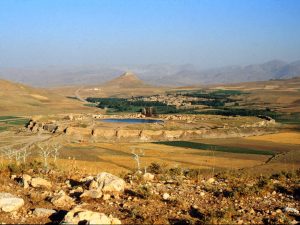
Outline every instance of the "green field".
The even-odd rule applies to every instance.
[[[7,127],[5,126],[1,126],[0,124],[0,132],[6,131],[7,129]]]
[[[13,119],[17,119],[20,117],[12,116],[0,116],[0,120],[4,120]]]
[[[249,149],[247,148],[233,147],[223,146],[217,145],[207,144],[195,142],[183,141],[165,141],[163,142],[155,142],[155,144],[159,144],[177,147],[192,148],[190,149],[205,150],[213,151],[226,152],[232,153],[249,154],[268,155],[272,155],[276,154],[272,151],[266,150]]]

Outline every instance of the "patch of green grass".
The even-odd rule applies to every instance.
[[[6,131],[7,129],[7,127],[5,126],[0,126],[0,132]]]
[[[16,125],[14,126],[24,125],[28,123],[30,121],[27,119],[21,119],[23,118],[19,119],[7,121],[5,123],[9,125]]]
[[[207,144],[195,142],[183,141],[164,141],[162,142],[155,142],[156,144],[160,144],[177,147],[182,147],[200,150],[207,150],[216,151],[233,153],[248,154],[268,155],[274,155],[274,151],[262,150],[250,149],[246,148],[234,147],[223,146],[217,145]]]
[[[12,116],[0,116],[0,120],[14,119],[16,119],[20,117]]]
[[[282,114],[276,118],[276,121],[281,123],[288,124],[292,124],[299,125],[300,123],[300,113],[299,113],[295,112],[297,113],[283,114]]]

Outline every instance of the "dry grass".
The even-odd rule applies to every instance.
[[[298,132],[284,132],[286,133],[281,133],[273,134],[258,136],[248,137],[244,139],[251,140],[268,141],[276,143],[294,144],[299,145],[300,145],[300,133]]]

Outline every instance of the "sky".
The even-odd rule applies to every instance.
[[[201,68],[207,68],[231,65],[240,65],[265,62],[274,59],[291,61],[300,59],[300,0],[294,0],[0,0],[0,67],[35,67],[53,65],[111,65],[156,64],[160,63],[177,64],[193,64]]]

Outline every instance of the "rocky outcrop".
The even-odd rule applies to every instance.
[[[141,131],[139,130],[118,130],[117,133],[117,138],[121,139],[134,138],[139,138],[141,133]]]
[[[154,140],[163,139],[163,131],[161,130],[144,130],[141,132],[140,139],[144,141],[149,141]]]
[[[179,139],[183,134],[184,133],[183,130],[167,130],[165,131],[164,132],[164,137],[168,140],[170,140]]]
[[[78,127],[68,127],[65,132],[67,136],[68,135],[75,135],[90,136],[92,133],[92,129],[88,128]]]
[[[117,133],[117,131],[113,129],[105,129],[101,128],[97,128],[93,130],[93,136],[97,138],[111,139],[116,137]]]

